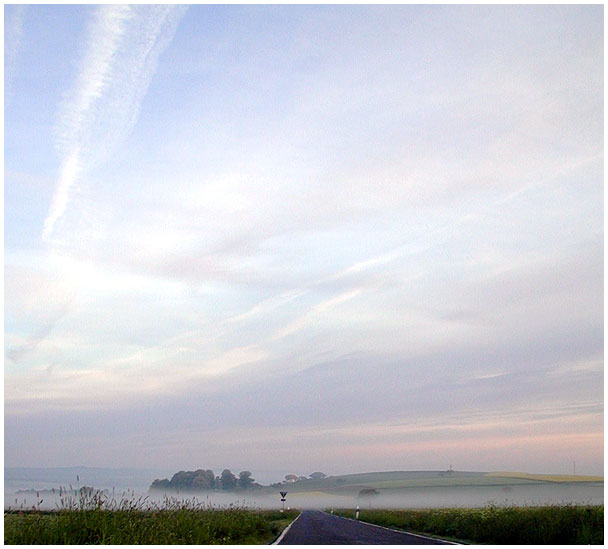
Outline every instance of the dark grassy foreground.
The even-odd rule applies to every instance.
[[[251,510],[235,507],[224,509],[195,509],[184,507],[180,508],[139,510],[141,509],[71,509],[48,512],[38,511],[5,512],[4,523],[4,544],[149,544],[159,545],[168,544],[266,544],[271,542],[289,522],[297,517],[298,511],[288,511],[283,514],[278,511]]]
[[[604,506],[587,506],[561,505],[559,506],[527,507],[501,507],[495,506],[473,509],[379,510],[361,510],[359,519],[366,522],[413,532],[431,534],[472,543],[503,544],[604,544]],[[334,513],[354,519],[354,510],[339,510]]]

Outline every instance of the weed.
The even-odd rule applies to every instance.
[[[522,507],[511,506],[503,507],[492,505],[482,508],[419,509],[415,510],[361,510],[360,520],[389,527],[458,539],[474,543],[501,544],[603,544],[604,534],[603,505],[596,506],[563,504],[548,506]],[[352,517],[353,512],[349,510],[337,510],[335,514]]]
[[[160,504],[151,503],[147,498],[134,498],[134,494],[126,493],[119,502],[98,491],[80,489],[76,496],[73,491],[62,493],[59,508],[54,511],[44,511],[37,509],[26,511],[5,512],[4,527],[4,544],[217,544],[246,544],[267,543],[279,533],[280,527],[285,525],[285,519],[294,519],[297,515],[296,510],[283,514],[276,511],[251,510],[239,505],[231,505],[225,508],[215,507],[200,502],[193,498],[187,501],[168,497]]]

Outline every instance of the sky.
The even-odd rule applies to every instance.
[[[7,467],[85,466],[290,471],[296,474],[435,469],[569,473],[603,475],[603,6],[280,6],[8,5],[4,6],[4,460]]]

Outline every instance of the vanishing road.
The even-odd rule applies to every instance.
[[[384,544],[389,545],[422,544],[451,544],[440,540],[396,531],[344,518],[318,511],[303,511],[295,521],[283,533],[275,543],[285,545],[315,545],[319,544],[332,545]]]

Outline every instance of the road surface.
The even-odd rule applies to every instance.
[[[396,531],[332,515],[319,511],[304,510],[299,516],[278,539],[276,543],[284,545],[316,545],[320,544],[329,545],[381,544],[392,545],[419,544],[450,544],[441,540]]]

